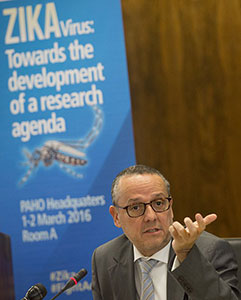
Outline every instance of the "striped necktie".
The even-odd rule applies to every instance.
[[[151,259],[147,261],[142,259],[139,259],[138,261],[141,269],[142,275],[142,284],[141,295],[140,300],[154,300],[154,289],[152,280],[150,276],[150,273],[152,269],[158,262],[157,260]]]

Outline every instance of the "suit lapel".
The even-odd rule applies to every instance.
[[[117,250],[113,257],[113,263],[108,269],[109,274],[111,279],[111,284],[110,289],[113,289],[114,300],[132,299],[136,299],[137,295],[135,285],[134,269],[134,265],[133,260],[134,260],[133,251],[133,246],[125,236],[122,237],[126,239],[121,248]],[[169,259],[168,263],[167,282],[167,300],[183,300],[185,294],[183,289],[181,286],[171,273],[171,269],[175,258],[175,254],[171,246],[170,248]]]
[[[181,286],[175,278],[171,273],[171,269],[175,258],[175,254],[171,246],[170,248],[169,259],[168,263],[167,282],[167,300],[180,300],[184,299],[184,295],[185,295],[183,288]]]
[[[132,245],[128,239],[123,246],[113,257],[114,261],[113,265],[110,266],[108,270],[109,272],[112,283],[110,288],[113,288],[114,299],[117,300],[117,299],[121,300],[126,299],[136,299],[135,277],[134,276],[133,249]]]

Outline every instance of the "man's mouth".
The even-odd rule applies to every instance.
[[[145,233],[152,233],[160,231],[160,229],[158,228],[150,228],[152,229],[148,229],[143,232]]]

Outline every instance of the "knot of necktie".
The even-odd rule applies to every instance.
[[[153,268],[158,262],[158,261],[154,259],[146,260],[145,260],[141,258],[141,259],[138,260],[142,273],[147,274],[149,274]]]

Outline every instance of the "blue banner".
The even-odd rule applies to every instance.
[[[0,50],[0,92],[1,184],[0,221],[1,231],[11,236],[16,300],[22,298],[30,286],[40,282],[47,288],[49,299],[58,293],[70,277],[82,268],[87,268],[88,275],[77,285],[61,296],[64,299],[91,299],[91,256],[94,249],[117,234],[107,208],[111,203],[110,189],[113,178],[119,171],[135,162],[129,89],[120,1],[107,0],[29,1],[18,0],[0,3]]]

